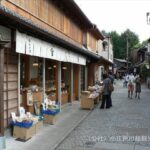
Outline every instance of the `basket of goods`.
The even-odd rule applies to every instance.
[[[92,92],[96,90],[95,86],[88,86],[88,91]]]
[[[29,128],[33,125],[33,121],[29,120],[22,120],[21,122],[17,121],[16,122],[12,122],[13,126],[17,126],[23,128]]]

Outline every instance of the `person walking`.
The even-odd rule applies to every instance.
[[[139,97],[137,98],[140,99],[141,87],[141,79],[139,75],[138,74],[135,80],[135,98]]]
[[[111,71],[110,70],[108,77],[110,78],[112,86],[113,86],[114,81],[114,77]],[[112,98],[111,97],[112,91],[110,91],[110,97],[109,104],[110,102],[110,107],[112,107]]]
[[[127,74],[125,74],[124,78],[123,87],[127,87],[127,85],[129,81],[129,75]]]
[[[133,83],[135,79],[133,75],[134,74],[130,74],[129,77],[128,90],[128,98],[131,98],[132,100],[134,88],[134,83]]]
[[[102,94],[102,103],[100,107],[100,109],[104,109],[105,106],[105,104],[107,109],[110,108],[110,95],[109,86],[111,83],[111,81],[107,74],[103,74],[103,79]]]

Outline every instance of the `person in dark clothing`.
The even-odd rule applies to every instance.
[[[113,72],[109,72],[108,78],[109,77],[111,81],[111,84],[115,83],[114,82],[114,77],[112,73]],[[112,92],[110,92],[110,97],[109,104],[110,102],[110,107],[112,107],[112,100],[111,96]]]
[[[141,87],[141,79],[139,75],[138,75],[135,80],[135,98],[139,97],[137,98],[140,99]]]
[[[110,108],[110,95],[109,86],[111,83],[111,81],[107,74],[103,74],[103,81],[102,92],[103,90],[102,95],[102,103],[100,109],[103,109],[105,106],[106,103],[106,108]]]

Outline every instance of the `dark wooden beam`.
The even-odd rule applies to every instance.
[[[4,90],[4,49],[1,45],[0,48],[0,137],[3,136],[4,136],[4,92],[3,94]]]

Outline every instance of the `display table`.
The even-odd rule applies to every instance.
[[[90,98],[90,96],[91,92],[87,91],[82,91],[81,94],[81,108],[84,109],[90,109],[90,110],[94,108],[94,104],[98,104],[99,102],[99,95],[97,95],[94,97]]]
[[[24,140],[28,140],[28,139],[32,138],[32,137],[35,133],[35,125],[31,126],[33,127],[27,128],[23,128],[18,126],[14,126],[13,132],[13,136],[18,139]]]
[[[31,127],[27,128],[16,126],[14,126],[13,131],[13,136],[18,139],[25,140],[25,141],[33,137],[33,135],[34,135],[40,131],[43,126],[43,121],[41,121],[37,122],[37,123],[32,125]]]
[[[49,115],[45,114],[43,115],[44,117],[44,123],[54,125],[58,119],[58,114],[54,115]]]

